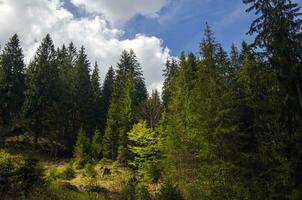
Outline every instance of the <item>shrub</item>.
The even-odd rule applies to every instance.
[[[43,172],[41,167],[38,163],[37,159],[29,157],[23,160],[16,166],[13,177],[13,190],[17,191],[21,191],[26,194],[30,192],[36,184],[41,183],[42,183],[42,178]]]
[[[136,176],[132,176],[124,187],[121,194],[121,196],[122,194],[121,199],[133,200],[136,200],[135,192],[137,181],[135,177]]]
[[[62,172],[62,175],[61,176],[63,179],[70,180],[74,178],[75,178],[75,173],[74,169],[73,169],[71,164],[69,164],[65,167],[64,168]]]
[[[94,134],[92,138],[91,145],[91,155],[93,159],[98,161],[99,160],[102,158],[102,139],[101,134],[99,129],[96,129]]]
[[[82,129],[80,129],[78,134],[76,143],[74,149],[74,156],[78,168],[82,169],[85,165],[87,163],[91,160],[90,157],[90,143],[88,138],[87,137],[86,132]]]
[[[37,183],[42,183],[42,169],[39,165],[37,160],[33,158],[29,157],[24,159],[25,158],[19,158],[15,157],[14,159],[8,152],[0,151],[0,193],[12,194],[19,197],[19,194],[28,194],[33,188]]]
[[[145,185],[141,183],[140,183],[136,186],[135,191],[135,196],[136,198],[134,199],[139,200],[151,200],[151,196],[146,186],[147,185]]]
[[[161,170],[162,172],[161,164],[159,160],[154,160],[152,161],[147,161],[143,164],[141,169],[138,170],[140,175],[144,177],[145,179],[154,183],[157,183],[161,177]]]
[[[86,163],[88,164],[85,164],[84,169],[84,175],[87,177],[91,178],[95,178],[97,174],[96,170],[94,169],[93,165],[89,164],[91,163]]]
[[[12,175],[13,169],[13,167],[11,155],[6,152],[2,151],[0,151],[0,193],[3,192],[4,192],[10,189],[10,179]]]
[[[166,181],[161,187],[160,192],[158,198],[160,200],[183,200],[183,198],[178,188],[170,181]]]

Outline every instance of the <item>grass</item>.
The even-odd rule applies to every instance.
[[[15,157],[18,157],[26,155],[33,155],[39,160],[44,169],[44,177],[47,182],[46,185],[35,189],[29,198],[25,198],[23,199],[36,200],[105,200],[117,200],[125,196],[124,191],[129,179],[133,176],[133,172],[128,168],[122,166],[115,162],[107,160],[103,160],[90,166],[95,173],[92,177],[87,173],[87,169],[77,169],[72,159],[52,158],[47,152],[40,148],[34,148],[31,137],[24,135],[8,138],[7,139],[3,148]],[[91,185],[102,188],[104,191],[108,191],[108,195],[100,194],[92,192],[84,192],[82,188]],[[159,189],[159,184],[147,184],[148,188],[151,194],[155,194]],[[72,189],[63,187],[65,183],[78,188],[79,191],[73,191]],[[110,170],[110,174],[102,177],[102,169],[106,168]],[[41,147],[46,142],[41,138],[39,146]]]

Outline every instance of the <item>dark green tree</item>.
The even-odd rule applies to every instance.
[[[28,121],[28,126],[30,130],[34,132],[34,140],[36,144],[41,134],[48,135],[51,133],[56,133],[57,116],[59,115],[59,106],[58,106],[60,90],[58,86],[59,78],[59,74],[57,62],[57,57],[52,40],[49,33],[43,40],[37,51],[35,56],[33,60],[30,64],[27,71],[27,88],[25,94],[25,101],[23,107],[24,116]]]
[[[3,125],[6,126],[13,125],[11,121],[18,117],[19,117],[20,112],[23,104],[24,98],[25,83],[24,72],[25,65],[23,59],[24,57],[20,46],[20,42],[17,34],[15,34],[6,45],[2,53],[0,60],[0,118]]]
[[[177,71],[177,67],[178,67],[177,63],[173,58],[170,62],[170,60],[167,60],[166,64],[166,68],[165,68],[163,76],[165,77],[165,78],[162,90],[162,96],[163,104],[167,109],[171,96],[171,94],[173,90],[173,85],[174,85],[173,81],[176,76]]]
[[[97,62],[96,61],[94,68],[91,78],[92,89],[93,93],[93,120],[92,118],[93,125],[96,129],[96,127],[100,127],[102,119],[101,120],[102,114],[101,106],[102,102],[101,97],[102,97],[101,90],[99,72],[99,70]]]
[[[81,128],[81,127],[91,136],[95,128],[93,124],[93,118],[94,120],[93,112],[94,106],[93,97],[93,90],[90,77],[90,64],[85,53],[84,47],[81,47],[76,60],[75,65],[73,72],[72,79],[72,96],[73,108],[72,106],[73,112],[73,132],[75,132]]]
[[[147,98],[147,92],[143,77],[142,76],[142,71],[140,66],[133,51],[129,51],[131,52],[123,51],[120,61],[117,66],[116,76],[112,98],[109,108],[107,119],[107,124],[103,141],[104,145],[104,156],[112,159],[116,159],[118,154],[118,150],[124,155],[122,160],[125,161],[127,156],[127,143],[128,145],[127,133],[131,128],[134,121],[134,113],[139,107]]]
[[[99,129],[96,129],[92,138],[91,143],[91,154],[92,158],[96,160],[97,161],[101,159],[102,157],[102,137],[101,133]]]
[[[110,67],[107,73],[102,87],[101,94],[102,94],[101,101],[101,118],[100,131],[104,133],[106,127],[107,121],[107,116],[112,95],[113,91],[115,77],[115,73],[113,67]]]

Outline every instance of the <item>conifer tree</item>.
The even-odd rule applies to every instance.
[[[86,130],[89,135],[91,135],[95,127],[93,127],[93,91],[90,76],[90,64],[85,53],[84,47],[81,48],[78,54],[73,72],[72,94],[73,108],[73,132],[75,132],[81,127]]]
[[[120,150],[120,154],[123,154],[123,163],[127,158],[127,143],[128,145],[127,133],[131,128],[134,121],[134,113],[138,108],[147,98],[147,93],[145,84],[142,75],[142,71],[140,66],[136,59],[135,53],[131,50],[130,52],[124,51],[122,53],[120,61],[117,66],[116,76],[112,98],[109,109],[107,119],[107,124],[104,137],[104,153],[105,157],[113,159],[117,159],[118,150]]]
[[[35,143],[37,143],[39,136],[43,133],[48,134],[46,133],[55,132],[57,120],[57,116],[59,113],[58,107],[59,95],[58,91],[59,91],[58,83],[59,81],[59,75],[57,63],[57,58],[53,43],[49,33],[43,40],[40,46],[37,51],[33,61],[31,62],[27,71],[28,80],[27,81],[27,89],[25,95],[25,101],[23,106],[24,116],[28,121],[28,125],[31,130],[35,133]]]
[[[163,76],[165,77],[165,78],[162,90],[162,96],[163,104],[167,109],[171,96],[171,94],[173,90],[173,84],[174,86],[173,80],[176,76],[177,70],[177,63],[173,58],[170,62],[170,60],[167,60],[166,64],[166,68],[165,68]]]
[[[20,46],[20,42],[17,34],[15,34],[6,45],[2,53],[0,61],[0,106],[0,119],[4,126],[12,125],[12,120],[17,117],[20,113],[24,98],[25,83],[24,72],[25,65],[23,59],[23,55],[22,50]]]
[[[94,68],[91,78],[92,89],[93,93],[93,117],[92,121],[93,125],[95,128],[100,126],[102,120],[101,117],[101,96],[102,98],[100,82],[99,71],[97,62],[96,61]]]
[[[92,138],[91,143],[91,154],[92,158],[96,160],[100,160],[102,157],[102,138],[101,133],[99,129],[96,129]]]
[[[78,165],[80,168],[84,167],[84,166],[90,159],[90,153],[91,151],[90,146],[90,142],[85,131],[82,129],[80,129],[77,136],[76,142],[74,148],[74,157],[78,163]]]
[[[112,96],[114,84],[115,77],[115,73],[113,67],[110,67],[107,73],[102,87],[101,94],[102,94],[101,101],[101,111],[100,116],[101,114],[101,118],[100,131],[104,133],[107,122],[107,116]]]

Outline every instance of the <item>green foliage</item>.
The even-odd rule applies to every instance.
[[[160,192],[158,196],[158,199],[161,200],[183,200],[183,198],[180,192],[176,186],[170,181],[166,181],[161,187]]]
[[[102,114],[101,107],[101,96],[102,98],[101,90],[99,72],[99,68],[97,63],[96,61],[94,68],[91,78],[91,82],[93,94],[93,106],[92,115],[93,113],[92,119],[93,117],[92,121],[94,128],[98,127],[101,122],[102,117],[101,114]]]
[[[23,158],[14,158],[8,153],[4,151],[0,151],[0,173],[1,181],[0,194],[5,195],[10,195],[15,196],[28,195],[32,191],[35,186],[39,184],[43,184],[42,175],[42,169],[37,160],[33,158],[29,157]]]
[[[20,44],[19,37],[15,34],[6,45],[1,56],[0,61],[0,121],[0,127],[1,125],[5,126],[12,125],[12,121],[18,117],[20,117],[21,109],[24,99],[25,82],[24,71],[25,65],[23,59],[24,58]]]
[[[134,125],[132,130],[128,134],[129,141],[131,142],[131,145],[128,145],[129,149],[134,156],[133,160],[129,161],[129,165],[133,166],[134,168],[138,169],[139,174],[150,180],[155,182],[159,179],[160,175],[160,169],[158,164],[159,162],[162,146],[162,140],[159,134],[152,129],[147,127],[147,123],[143,121]]]
[[[160,120],[162,112],[163,112],[163,107],[161,103],[159,94],[157,90],[153,90],[151,95],[140,107],[138,111],[137,118],[140,120],[144,120],[149,124],[147,125],[153,129],[154,129]]]
[[[61,168],[56,168],[50,171],[50,172],[47,178],[49,179],[47,180],[53,181],[59,179],[70,180],[74,178],[75,178],[75,172],[72,166],[72,164],[69,164]]]
[[[100,129],[104,134],[106,126],[107,122],[107,116],[110,104],[113,91],[114,84],[114,80],[115,74],[114,69],[111,67],[110,67],[107,73],[102,87],[101,94],[102,94],[101,101],[101,106],[100,104],[101,110],[101,118],[102,120],[100,125]]]
[[[85,176],[91,178],[95,178],[97,174],[96,170],[95,170],[93,165],[89,163],[86,163],[83,170]]]
[[[135,196],[137,182],[136,178],[134,176],[130,178],[127,183],[124,187],[121,193],[121,199],[130,200],[136,200],[136,194]]]
[[[82,46],[78,53],[73,70],[72,79],[72,90],[71,88],[73,102],[72,103],[72,110],[74,119],[73,120],[73,130],[76,131],[82,128],[89,134],[95,130],[94,114],[94,97],[90,74],[90,64],[88,60],[85,52],[85,48]]]
[[[147,185],[142,184],[144,183],[140,183],[136,185],[135,190],[135,199],[138,200],[151,200],[151,196],[146,186]]]
[[[1,150],[0,153],[0,178],[1,176],[0,185],[0,193],[2,193],[8,191],[10,188],[10,179],[12,175],[13,171],[13,163],[12,158],[10,154],[6,152]]]
[[[96,129],[94,134],[92,138],[91,145],[91,154],[92,158],[96,160],[97,161],[101,159],[102,157],[102,137],[99,129]]]
[[[35,133],[35,143],[37,143],[41,133],[54,133],[56,130],[57,117],[59,114],[58,104],[60,92],[59,83],[59,76],[58,67],[56,59],[56,51],[55,53],[53,42],[49,34],[43,39],[43,40],[37,51],[33,61],[29,65],[27,72],[27,88],[25,94],[25,100],[23,106],[24,117],[28,120],[28,124],[29,129]]]
[[[112,95],[107,118],[107,123],[103,142],[104,152],[104,156],[111,159],[115,160],[118,155],[118,150],[126,156],[127,156],[127,146],[128,142],[127,133],[131,128],[134,121],[134,113],[137,109],[140,104],[146,100],[147,96],[147,92],[140,66],[133,51],[128,52],[123,50],[120,61],[117,66],[116,76]],[[123,159],[123,164],[126,161]]]
[[[36,190],[32,192],[32,194],[27,198],[25,199],[34,200],[105,200],[105,198],[102,194],[92,193],[87,193],[75,191],[69,189],[62,186],[60,182],[54,182],[44,187],[42,187],[36,188]]]
[[[78,134],[76,143],[74,149],[74,157],[76,160],[78,167],[80,168],[84,167],[85,164],[90,161],[90,142],[88,138],[87,137],[86,132],[82,129],[80,129]]]
[[[43,172],[41,167],[38,163],[38,159],[28,157],[21,161],[21,163],[15,168],[14,175],[14,182],[15,182],[13,187],[17,187],[17,191],[24,191],[27,195],[37,184],[41,184],[43,180],[42,179],[42,172]]]

